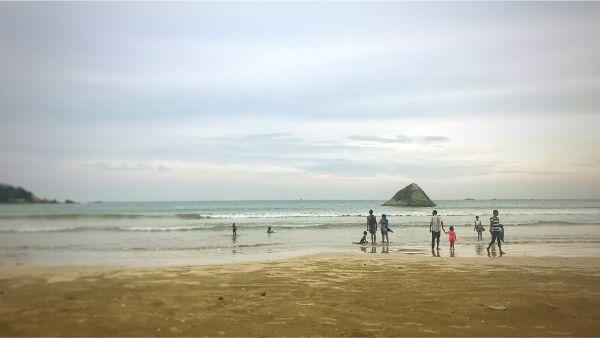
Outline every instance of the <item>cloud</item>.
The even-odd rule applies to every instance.
[[[492,165],[486,164],[437,163],[435,162],[428,163],[408,162],[410,161],[400,162],[389,159],[383,159],[378,161],[366,160],[356,160],[334,159],[332,160],[321,160],[302,167],[311,172],[343,177],[373,177],[382,175],[391,176],[401,176],[409,178],[432,179],[450,179],[463,177],[480,176],[490,174],[493,169]]]
[[[397,135],[391,138],[366,135],[351,135],[346,138],[350,140],[378,144],[408,144],[412,143],[417,144],[425,144],[446,143],[450,141],[450,138],[446,136],[417,136]]]
[[[149,171],[164,172],[168,172],[173,169],[163,164],[158,164],[151,162],[119,162],[115,163],[107,162],[97,162],[95,163],[86,163],[82,164],[83,166],[92,167],[108,171],[123,172],[138,172]]]
[[[173,179],[204,174],[224,190],[250,185],[248,175],[261,176],[261,185],[279,173],[315,191],[314,196],[331,192],[321,183],[305,184],[304,175],[319,175],[342,180],[358,177],[366,181],[399,175],[437,180],[442,190],[455,178],[499,176],[510,179],[538,176],[575,180],[583,165],[591,173],[598,165],[599,134],[593,129],[599,124],[600,89],[598,4],[592,3],[460,3],[449,5],[391,2],[369,3],[303,3],[237,4],[212,2],[167,4],[151,3],[0,3],[0,139],[1,175],[22,182],[46,182],[47,187],[64,186],[77,177],[99,190],[111,183],[125,188],[134,177]],[[61,175],[61,169],[75,163],[72,175]],[[590,186],[597,186],[598,174],[587,175]],[[94,177],[98,173],[106,179],[100,188]],[[270,189],[274,190],[287,183],[280,179]]]
[[[564,171],[550,170],[527,170],[507,169],[502,169],[498,170],[494,170],[494,173],[503,174],[511,174],[540,176],[570,176],[577,174],[573,172]]]

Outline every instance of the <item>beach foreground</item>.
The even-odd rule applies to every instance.
[[[600,260],[593,258],[530,258],[505,256],[501,258],[444,258],[354,254],[326,254],[281,261],[224,265],[158,268],[90,267],[48,267],[0,266],[0,334],[4,336],[297,336],[304,335],[355,336],[600,336]]]

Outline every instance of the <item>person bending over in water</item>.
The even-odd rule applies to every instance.
[[[502,234],[503,226],[500,222],[498,217],[499,213],[498,210],[493,210],[493,217],[490,218],[490,227],[491,241],[487,248],[488,256],[490,253],[490,249],[496,241],[501,255],[505,254],[502,250],[501,246],[502,238],[501,239]]]
[[[431,219],[430,224],[430,232],[432,236],[431,244],[432,250],[433,251],[437,240],[437,250],[439,250],[439,246],[440,236],[442,229],[445,233],[446,232],[443,226],[443,222],[440,216],[438,216],[437,211],[438,210],[433,210]]]
[[[269,234],[274,233],[274,232],[271,227],[272,226],[268,226],[267,233]]]
[[[367,229],[371,235],[371,242],[374,244],[376,242],[377,222],[376,218],[373,214],[373,210],[369,210],[369,215],[367,218]]]
[[[474,224],[474,231],[477,231],[478,235],[478,239],[482,239],[482,232],[485,230],[482,225],[480,219],[479,221],[479,216],[476,216]]]
[[[387,219],[385,214],[381,214],[381,219],[379,223],[380,225],[380,229],[382,237],[382,243],[386,242],[386,240],[388,244],[389,242],[388,232],[393,232],[389,227],[388,223],[389,225],[388,219]]]

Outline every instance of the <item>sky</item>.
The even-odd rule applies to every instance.
[[[22,186],[42,197],[88,201],[299,199],[388,199],[401,188],[415,181],[434,199],[493,198],[600,198],[600,3],[518,2],[457,3],[363,2],[184,2],[180,3],[134,2],[121,3],[1,2],[0,11],[0,182]]]

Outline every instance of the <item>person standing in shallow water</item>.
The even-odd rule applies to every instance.
[[[431,219],[430,224],[430,232],[432,237],[431,241],[431,245],[432,251],[433,252],[436,245],[437,243],[437,250],[440,250],[439,246],[440,236],[442,229],[445,233],[446,232],[443,226],[443,222],[440,216],[438,215],[437,210],[433,210]]]
[[[371,242],[374,244],[376,242],[377,222],[376,218],[373,214],[373,210],[369,210],[369,216],[367,216],[367,229],[371,235]]]
[[[478,239],[482,239],[482,233],[484,230],[480,220],[479,221],[479,216],[476,216],[474,224],[474,231],[477,231],[478,237]]]
[[[498,210],[493,210],[493,215],[490,219],[490,227],[491,241],[487,248],[488,256],[490,253],[490,249],[496,241],[501,255],[506,254],[502,250],[501,246],[503,226],[500,222],[498,217],[499,213]]]
[[[232,235],[235,236],[237,235],[237,227],[235,223],[233,223],[232,226]]]
[[[381,217],[379,224],[380,224],[380,229],[382,237],[382,243],[384,243],[387,241],[388,245],[389,243],[389,239],[388,232],[393,232],[389,227],[389,223],[387,218],[385,214],[382,214]]]

